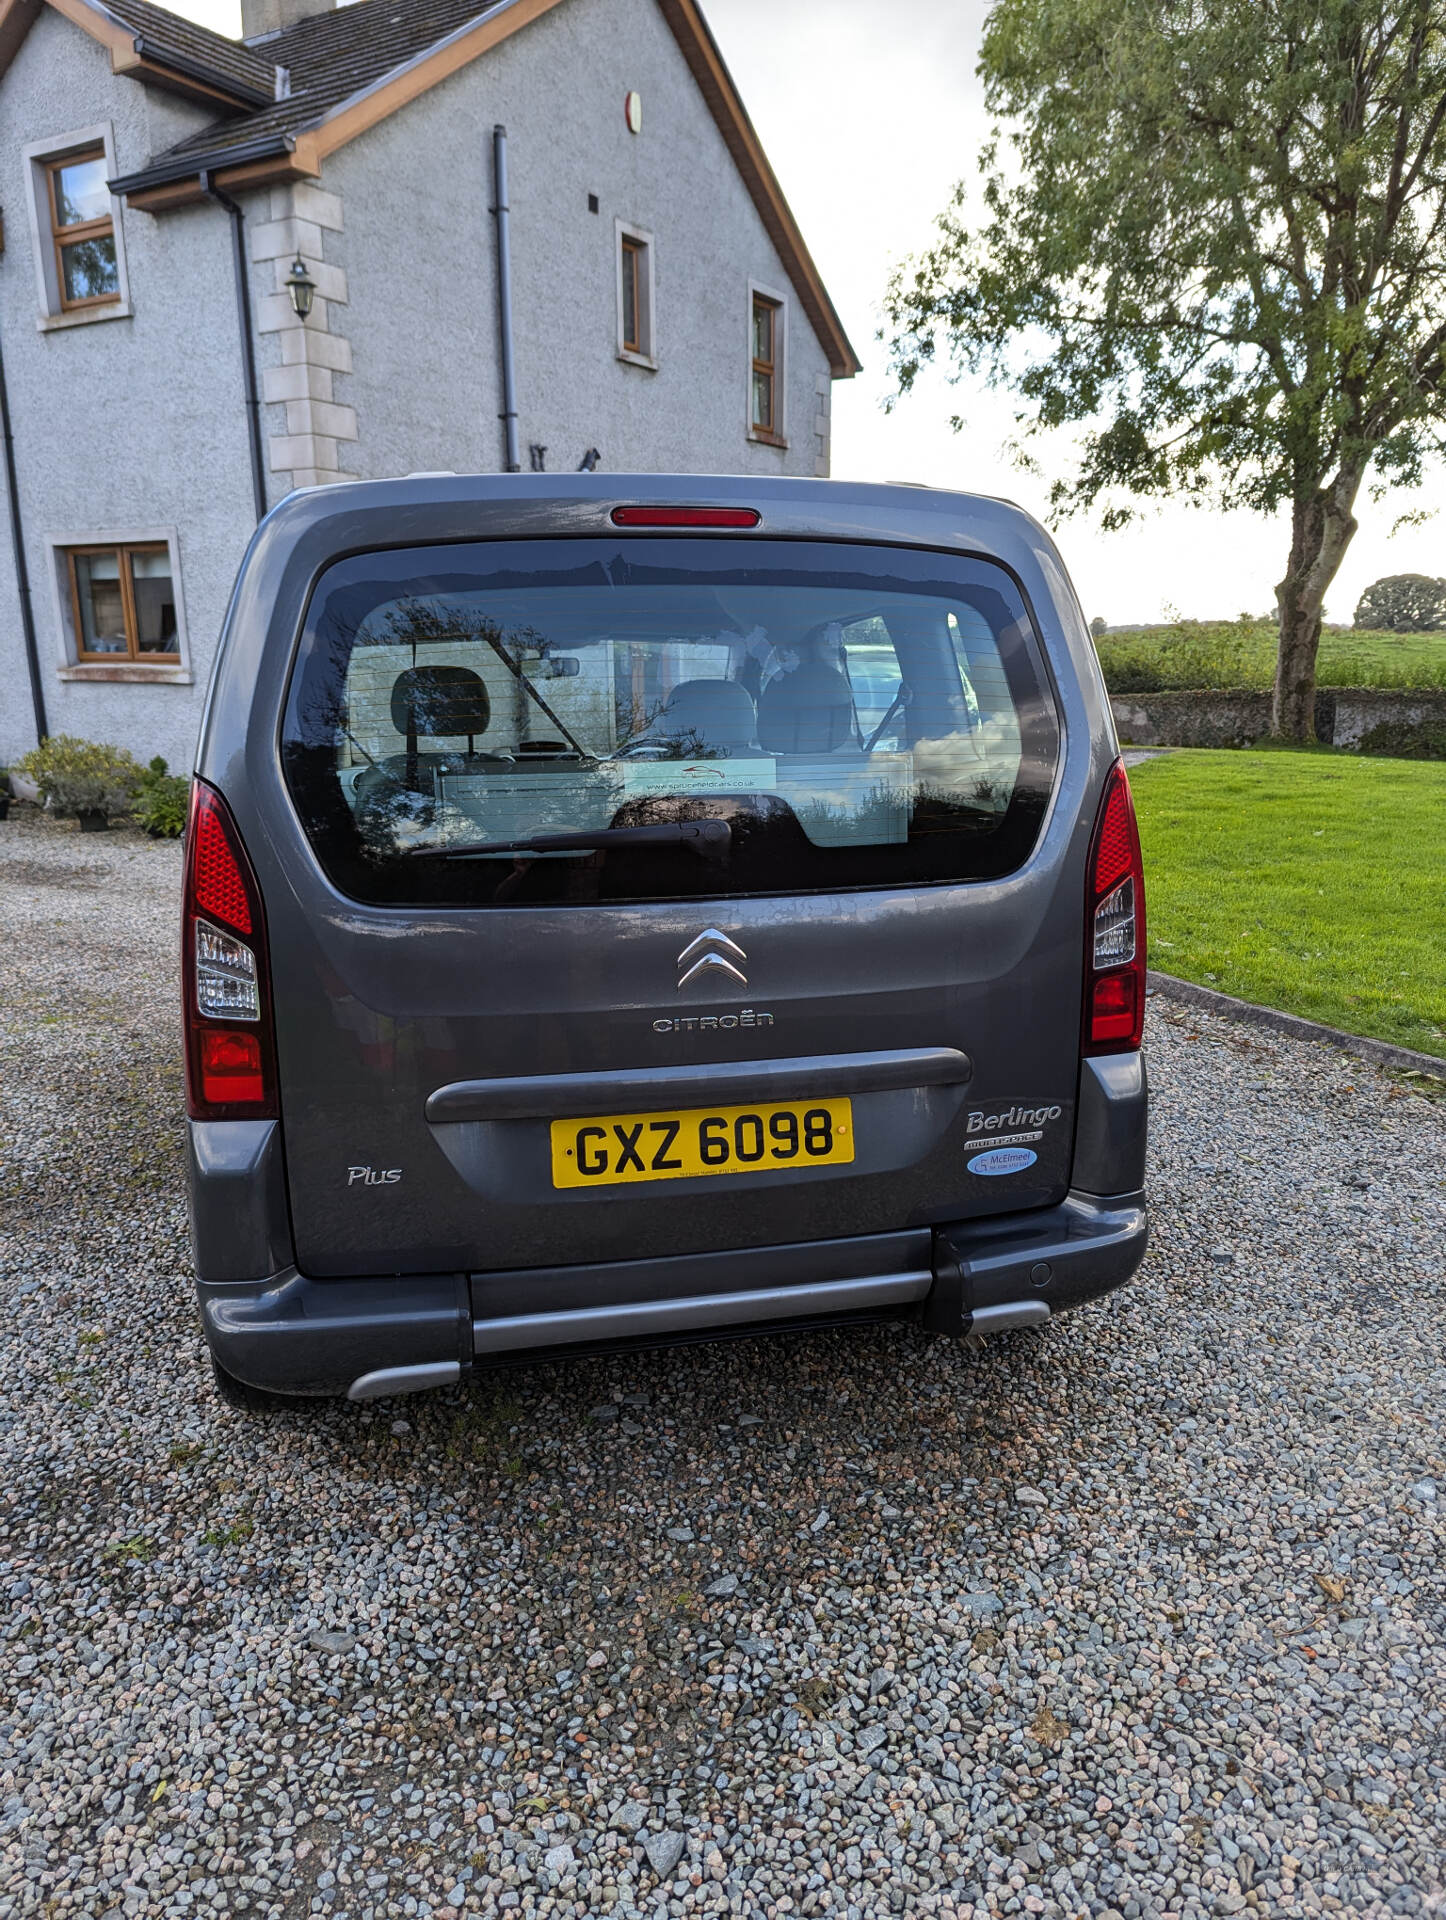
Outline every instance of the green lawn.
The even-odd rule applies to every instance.
[[[1268,688],[1272,685],[1277,646],[1276,628],[1264,622],[1184,622],[1101,636],[1096,643],[1107,684],[1113,692],[1145,692],[1168,688]],[[1320,686],[1446,687],[1446,632],[1406,634],[1327,630],[1322,636],[1317,665]]]
[[[1150,964],[1162,971],[1349,1031],[1446,1057],[1446,764],[1363,758],[1329,752],[1192,750],[1169,754],[1130,769],[1145,855]]]

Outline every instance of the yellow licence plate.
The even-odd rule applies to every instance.
[[[855,1159],[849,1098],[795,1103],[706,1108],[668,1113],[655,1112],[558,1120],[551,1124],[552,1175],[554,1188],[574,1188],[849,1163]]]

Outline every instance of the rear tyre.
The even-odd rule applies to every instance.
[[[278,1393],[252,1386],[229,1373],[212,1355],[212,1366],[215,1385],[222,1400],[232,1408],[245,1411],[261,1411],[299,1408],[305,1404],[304,1397]]]

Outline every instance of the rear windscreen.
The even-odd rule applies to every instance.
[[[759,540],[612,537],[402,549],[351,556],[328,569],[315,588],[291,683],[283,732],[285,779],[326,874],[348,896],[380,904],[514,905],[811,891],[998,877],[1020,866],[1035,843],[1052,781],[1059,729],[1025,607],[1010,576],[989,562],[911,549]]]

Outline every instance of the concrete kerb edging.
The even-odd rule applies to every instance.
[[[1164,997],[1209,1011],[1225,1018],[1323,1044],[1373,1064],[1422,1073],[1446,1081],[1446,1059],[1357,1036],[1268,1007],[1248,1002],[1151,969],[1147,974],[1148,987]]]

